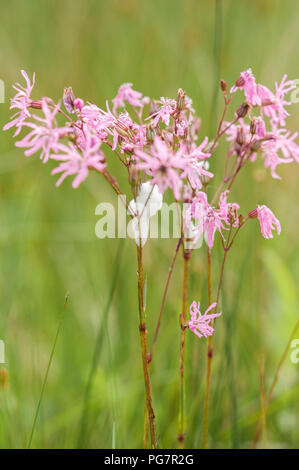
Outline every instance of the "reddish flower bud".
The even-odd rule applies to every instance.
[[[235,85],[237,87],[242,87],[245,83],[245,81],[243,77],[240,77],[236,80]]]
[[[66,109],[70,114],[73,111],[74,107],[74,103],[75,97],[72,87],[66,87],[64,88],[63,97],[63,102]]]
[[[240,126],[237,130],[237,134],[236,141],[240,146],[243,146],[245,142],[245,135],[243,130]]]
[[[221,80],[220,83],[220,87],[223,92],[226,93],[227,89],[227,83],[223,80]]]
[[[250,105],[247,103],[245,102],[241,104],[237,110],[236,113],[239,118],[244,118],[248,113],[250,109]]]
[[[42,102],[39,100],[32,100],[30,103],[30,107],[36,109],[41,109],[42,107]]]
[[[252,210],[250,213],[249,211],[248,217],[251,218],[256,218],[257,216],[257,209]]]
[[[252,119],[250,125],[250,132],[253,136],[256,132],[256,120],[254,119]]]

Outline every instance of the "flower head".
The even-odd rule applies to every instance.
[[[220,313],[209,314],[209,312],[215,308],[217,304],[215,303],[211,304],[205,312],[204,315],[201,314],[200,309],[200,302],[197,304],[195,300],[190,306],[190,313],[191,319],[188,323],[188,328],[192,331],[200,338],[203,336],[206,337],[213,335],[214,329],[210,324],[210,322],[221,315]]]
[[[156,136],[152,145],[150,154],[149,154],[139,150],[134,151],[137,158],[137,169],[145,171],[148,175],[152,177],[151,184],[156,184],[162,194],[169,186],[173,191],[176,201],[180,199],[180,194],[182,186],[182,180],[180,170],[183,170],[185,166],[185,162],[180,152],[174,153],[164,141],[160,137]]]
[[[254,75],[253,76],[252,71],[249,67],[249,69],[241,73],[240,76],[233,87],[231,89],[231,93],[233,93],[239,89],[243,89],[245,97],[248,103],[254,106],[261,104],[261,100],[258,94],[257,90],[257,86]]]
[[[17,136],[21,131],[24,122],[27,118],[31,116],[28,110],[32,102],[30,96],[34,86],[35,82],[35,74],[33,74],[32,84],[27,74],[24,70],[20,70],[26,82],[26,86],[25,87],[17,83],[12,87],[17,91],[15,96],[11,99],[10,109],[16,109],[18,110],[11,118],[10,122],[6,124],[3,128],[3,130],[7,130],[12,127],[16,126],[16,130],[14,136]]]
[[[158,100],[156,104],[160,104],[159,110],[155,112],[149,117],[154,119],[153,123],[155,127],[156,126],[157,126],[160,120],[166,124],[168,126],[170,121],[170,117],[174,112],[176,108],[176,101],[172,99],[161,97],[159,102]]]
[[[76,188],[87,178],[89,169],[93,169],[102,173],[106,167],[105,157],[103,153],[100,149],[101,141],[89,133],[85,131],[86,139],[81,152],[74,144],[70,143],[68,145],[60,144],[57,145],[57,151],[62,152],[51,155],[51,159],[61,162],[58,167],[53,170],[52,175],[62,173],[56,184],[58,186],[62,183],[67,176],[72,175],[76,175],[76,176],[72,184],[73,188]]]
[[[191,151],[188,151],[187,146],[183,145],[181,146],[180,150],[185,160],[185,166],[184,170],[182,174],[182,178],[186,178],[193,189],[202,189],[202,180],[205,178],[211,178],[214,176],[212,172],[207,171],[209,167],[209,164],[207,160],[211,155],[210,153],[206,153],[203,151],[207,145],[208,141],[207,136],[199,146],[195,145],[191,146]]]
[[[281,126],[285,126],[285,120],[289,115],[288,111],[284,108],[292,103],[285,99],[285,94],[287,94],[296,87],[293,80],[287,80],[287,75],[284,75],[282,79],[280,84],[275,83],[275,93],[273,93],[266,87],[262,85],[258,84],[258,94],[261,100],[262,107],[261,108],[261,114],[266,116],[270,118],[273,122],[278,122]]]
[[[55,152],[58,148],[57,145],[60,139],[65,136],[71,131],[71,127],[57,127],[55,120],[56,115],[60,108],[59,104],[55,107],[53,111],[50,110],[46,101],[42,99],[42,110],[44,115],[43,117],[33,116],[36,122],[27,122],[23,123],[23,126],[32,129],[22,140],[16,142],[16,147],[26,148],[24,154],[28,157],[41,150],[40,158],[46,163],[50,157],[51,151]]]
[[[226,225],[230,223],[229,217],[231,210],[231,208],[238,209],[239,205],[235,203],[227,203],[227,199],[228,191],[226,191],[220,195],[219,206],[217,209],[213,207],[208,203],[206,192],[199,191],[196,195],[192,202],[189,213],[189,224],[194,219],[198,222],[195,226],[196,233],[195,242],[203,233],[207,244],[210,249],[213,248],[215,232],[218,230],[223,239],[222,229],[227,229]]]
[[[132,89],[132,83],[126,83],[121,85],[116,96],[113,100],[113,113],[116,113],[119,107],[124,107],[126,102],[134,107],[143,108],[143,106],[149,102],[149,99],[146,97],[143,98],[141,93]]]
[[[260,225],[262,234],[264,238],[268,239],[273,237],[272,231],[276,229],[279,236],[281,232],[281,227],[280,223],[271,210],[265,205],[259,206],[248,214],[249,218],[258,218]]]

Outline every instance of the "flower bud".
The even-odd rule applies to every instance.
[[[250,125],[250,132],[253,136],[256,132],[256,120],[254,119],[252,119]]]
[[[251,218],[256,218],[257,216],[257,209],[252,210],[250,213],[249,211],[248,217]]]
[[[238,127],[237,131],[236,142],[241,146],[243,146],[245,142],[245,137],[244,132],[242,127]]]
[[[80,98],[76,98],[74,101],[74,107],[78,109],[80,111],[81,111],[84,105],[84,101]]]
[[[129,129],[127,125],[123,123],[120,119],[117,119],[115,123],[115,128],[119,134],[123,137],[128,137],[128,135]]]
[[[238,219],[237,209],[235,205],[231,204],[228,208],[228,218],[230,225],[233,225],[239,218]]]
[[[245,80],[240,76],[236,81],[235,84],[236,87],[241,87],[245,84]]]
[[[185,107],[185,100],[186,92],[185,92],[180,88],[177,93],[177,109],[178,111],[182,111]]]
[[[247,103],[245,102],[241,104],[237,110],[236,113],[239,118],[243,118],[248,114],[250,107],[251,106]]]
[[[30,103],[30,107],[36,109],[41,109],[42,107],[42,101],[38,100],[32,100]]]
[[[227,83],[223,80],[220,81],[220,86],[221,90],[225,93],[227,92]]]
[[[69,113],[73,112],[74,107],[74,103],[75,97],[72,87],[66,87],[64,88],[63,97],[63,102],[66,109]]]
[[[156,134],[155,131],[155,129],[152,123],[148,123],[146,127],[146,137],[148,142],[151,143],[152,143]]]
[[[137,186],[139,181],[139,171],[138,171],[135,163],[131,163],[128,168],[129,181],[132,187],[133,186]]]

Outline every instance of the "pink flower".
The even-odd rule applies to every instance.
[[[198,192],[192,202],[189,214],[189,218],[190,224],[192,218],[198,222],[193,226],[196,233],[194,241],[195,243],[203,233],[204,233],[206,242],[210,249],[213,247],[215,232],[218,231],[223,238],[222,230],[226,228],[224,224],[228,224],[228,215],[229,207],[231,206],[240,207],[236,204],[228,204],[226,200],[227,196],[227,192],[221,194],[219,209],[216,209],[208,203],[206,193],[202,192]]]
[[[32,85],[27,74],[24,70],[20,70],[26,82],[26,87],[24,87],[17,82],[13,87],[18,93],[11,99],[10,109],[18,109],[17,113],[12,116],[10,122],[6,124],[3,128],[3,130],[7,130],[12,127],[16,126],[14,137],[18,135],[21,131],[24,122],[27,118],[31,116],[28,110],[32,102],[30,96],[34,86],[35,82],[35,74],[33,74]]]
[[[279,149],[279,145],[275,139],[271,139],[264,142],[261,147],[262,156],[264,159],[264,164],[265,168],[270,168],[271,176],[276,179],[281,179],[281,177],[276,173],[276,169],[279,164],[284,164],[292,162],[292,158],[281,158],[278,153]]]
[[[260,117],[258,117],[254,119],[256,129],[255,132],[258,138],[259,137],[261,139],[265,137],[266,135],[266,126],[264,120]]]
[[[227,200],[228,195],[230,191],[226,190],[220,194],[219,201],[219,212],[221,215],[224,221],[228,224],[230,223],[229,218],[229,217],[233,210],[235,212],[240,209],[240,208],[239,204],[235,203],[228,203]],[[238,220],[236,220],[233,224],[234,228],[238,226]]]
[[[180,116],[178,119],[174,130],[176,135],[182,137],[186,135],[188,131],[188,128],[189,124],[187,120]]]
[[[191,146],[191,152],[186,145],[181,145],[180,151],[184,157],[185,161],[185,166],[184,170],[182,174],[182,178],[186,178],[193,189],[201,189],[202,185],[202,178],[206,177],[211,178],[214,176],[212,172],[207,171],[209,167],[209,164],[207,160],[211,155],[210,153],[204,153],[203,150],[206,146],[208,142],[207,136],[200,145],[196,147],[196,145]]]
[[[281,151],[283,158],[288,160],[288,162],[293,159],[299,164],[299,147],[294,140],[298,137],[298,132],[293,133],[293,134],[285,129],[278,129],[273,131],[274,140],[275,142],[277,151]]]
[[[275,93],[273,93],[266,87],[262,85],[258,84],[258,93],[261,99],[262,106],[261,109],[261,114],[264,114],[268,117],[273,121],[278,123],[283,126],[285,126],[285,120],[289,115],[285,108],[285,106],[291,105],[291,102],[285,100],[285,95],[289,93],[292,90],[296,88],[292,80],[287,81],[287,75],[284,75],[282,79],[280,84],[275,83]]]
[[[245,97],[248,103],[254,106],[261,104],[261,100],[258,94],[257,89],[257,85],[251,69],[246,70],[248,71],[241,72],[239,79],[236,81],[235,85],[231,88],[230,92],[233,93],[239,88],[244,90]]]
[[[33,122],[26,122],[22,125],[31,129],[32,129],[21,141],[17,141],[15,146],[28,149],[23,153],[28,157],[41,150],[40,158],[46,163],[50,156],[51,151],[55,152],[57,149],[58,140],[67,135],[72,130],[68,127],[64,127],[58,128],[55,119],[57,112],[59,111],[60,105],[58,104],[52,112],[50,110],[46,101],[42,101],[42,110],[44,114],[44,117],[33,116],[36,121],[42,123],[42,126]]]
[[[154,118],[154,119],[153,123],[156,127],[161,119],[168,127],[170,121],[170,117],[174,112],[176,108],[176,101],[172,99],[168,99],[163,97],[161,97],[160,101],[156,102],[161,104],[161,105],[160,109],[156,112],[151,115],[150,118]]]
[[[106,112],[102,110],[94,104],[89,104],[84,106],[81,110],[81,117],[84,123],[94,130],[100,140],[106,140],[108,135],[111,134],[110,128],[115,124],[116,118],[111,112],[108,107],[108,111]]]
[[[64,89],[63,98],[63,102],[66,109],[68,113],[73,113],[77,111],[81,111],[84,105],[84,102],[81,98],[75,97],[72,87],[67,87]]]
[[[113,100],[113,113],[116,113],[119,107],[124,107],[126,102],[130,104],[131,106],[136,107],[143,108],[143,106],[149,102],[149,99],[146,97],[143,98],[141,93],[132,89],[132,83],[126,83],[121,85],[116,96]]]
[[[79,111],[81,111],[84,105],[84,101],[81,98],[77,97],[79,98],[75,98],[74,103],[74,107]]]
[[[185,166],[185,162],[180,152],[174,153],[160,137],[156,136],[153,144],[151,148],[150,154],[144,152],[140,150],[135,150],[135,155],[137,158],[137,169],[145,171],[148,175],[152,177],[151,183],[157,185],[162,194],[169,186],[172,189],[175,199],[179,201],[182,184],[182,178],[180,172]]]
[[[266,138],[262,143],[261,148],[262,156],[265,161],[265,168],[270,168],[272,177],[277,179],[281,179],[279,175],[276,172],[276,167],[280,164],[290,163],[294,160],[299,164],[299,147],[294,140],[297,138],[298,134],[297,132],[293,133],[282,128],[278,128],[277,125],[273,124],[272,129],[272,133],[267,136],[270,138]]]
[[[268,239],[273,237],[272,231],[276,229],[279,236],[281,232],[281,227],[280,223],[271,210],[265,205],[259,206],[248,214],[248,218],[253,218],[257,217],[259,221],[261,229],[262,234],[264,238]]]
[[[67,146],[63,144],[58,144],[58,151],[61,151],[62,153],[51,155],[51,159],[56,160],[61,162],[58,167],[53,170],[52,175],[62,173],[62,174],[56,184],[58,186],[62,183],[67,176],[72,175],[76,175],[76,176],[72,184],[73,188],[76,188],[87,178],[89,169],[93,169],[102,173],[106,167],[105,157],[103,153],[100,149],[101,141],[93,136],[89,133],[85,131],[86,138],[84,148],[80,153],[79,149],[74,144],[70,143]]]
[[[214,331],[214,327],[210,326],[210,322],[221,315],[222,313],[209,314],[209,312],[215,308],[217,304],[215,303],[211,304],[205,312],[203,316],[199,310],[200,308],[200,302],[197,304],[195,300],[190,306],[190,313],[191,319],[188,323],[189,329],[193,332],[200,338],[203,336],[206,338],[212,335]]]
[[[242,133],[244,137],[244,141],[246,142],[250,140],[251,136],[250,130],[250,126],[244,122],[244,121],[241,117],[238,121],[238,124],[234,124],[229,126],[225,133],[227,135],[226,139],[227,141],[231,141],[233,142],[237,140],[238,132],[239,134],[241,128],[242,132]],[[223,129],[224,129],[231,123],[227,122],[224,122],[223,125]]]

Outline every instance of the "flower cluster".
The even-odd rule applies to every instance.
[[[228,122],[223,125],[228,127],[226,131],[227,136],[227,140],[232,142],[231,153],[236,155],[243,160],[249,159],[254,162],[257,157],[257,153],[260,153],[264,161],[265,168],[269,168],[273,178],[280,179],[276,171],[277,165],[288,163],[294,161],[299,162],[299,146],[295,143],[298,133],[293,133],[286,129],[286,119],[289,115],[287,109],[292,103],[286,99],[286,95],[296,88],[293,81],[287,80],[286,74],[283,77],[280,84],[276,83],[274,92],[263,85],[257,83],[250,69],[241,73],[235,84],[231,89],[231,93],[235,93],[238,90],[243,90],[248,108],[248,123],[244,122],[242,118],[235,124],[227,126]]]
[[[287,110],[291,103],[286,97],[296,86],[284,75],[280,84],[276,83],[274,92],[257,82],[250,69],[242,72],[229,92],[225,82],[221,80],[221,89],[224,95],[225,109],[215,137],[211,142],[203,135],[200,139],[201,120],[196,116],[191,100],[182,89],[178,90],[175,100],[163,97],[157,100],[151,100],[132,88],[130,82],[122,85],[112,103],[106,102],[105,109],[76,97],[71,87],[65,88],[62,99],[56,103],[50,98],[32,99],[35,82],[35,74],[31,82],[25,71],[21,72],[25,80],[25,87],[17,83],[14,87],[17,93],[12,99],[10,108],[16,112],[3,130],[15,127],[15,137],[25,130],[29,131],[15,144],[22,149],[27,157],[37,153],[44,163],[55,162],[59,165],[52,169],[52,175],[59,174],[58,185],[68,176],[74,176],[72,185],[75,189],[86,179],[90,170],[101,173],[116,192],[121,193],[117,181],[109,172],[108,157],[117,158],[126,169],[133,194],[128,210],[132,218],[132,229],[138,246],[146,241],[149,229],[149,220],[161,207],[163,195],[167,190],[171,192],[177,204],[187,204],[187,210],[183,210],[182,237],[195,243],[203,236],[210,250],[214,246],[215,233],[219,232],[224,249],[229,250],[236,234],[248,219],[258,217],[264,238],[271,238],[275,227],[279,235],[281,229],[279,221],[265,205],[260,205],[243,218],[238,203],[226,201],[237,175],[249,161],[255,162],[259,153],[275,179],[279,177],[275,170],[280,163],[299,162],[299,147],[295,141],[297,135],[286,128]],[[215,168],[214,157],[218,142],[224,134],[229,144],[224,174],[220,186],[211,198],[209,184],[214,175],[210,170],[210,163]],[[190,329],[207,337],[212,331],[208,324],[210,318],[220,314],[208,315],[209,308],[203,317],[198,310],[192,303]],[[234,117],[230,122],[224,119],[232,99],[239,90],[243,91],[245,99],[234,111]]]

